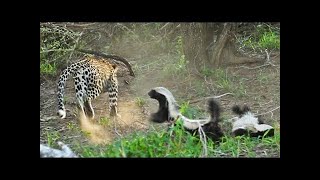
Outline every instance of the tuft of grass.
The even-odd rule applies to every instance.
[[[177,71],[186,70],[186,67],[188,63],[188,61],[186,61],[183,49],[183,40],[182,36],[178,36],[177,39],[177,41],[176,46],[175,46],[178,59],[178,61],[179,62],[175,63],[175,67]]]
[[[173,56],[175,57],[173,61],[169,62],[167,62],[171,64],[169,65],[164,66],[163,70],[164,72],[164,77],[167,78],[171,77],[171,78],[175,79],[179,76],[180,77],[184,77],[187,72],[187,66],[189,62],[186,58],[183,49],[183,41],[182,36],[177,36],[175,46],[175,51]]]
[[[241,40],[244,46],[244,47],[249,48],[254,50],[261,49],[259,50],[270,49],[268,50],[274,49],[279,50],[280,48],[280,30],[266,24],[260,24],[256,26],[256,33],[254,33],[247,37],[243,37],[242,40]]]
[[[105,117],[101,117],[99,120],[99,124],[103,126],[109,126],[110,124],[110,118]]]
[[[215,72],[214,70],[210,68],[204,67],[204,68],[200,70],[200,72],[203,76],[208,77],[212,76],[216,73]]]
[[[240,81],[238,86],[236,87],[238,88],[234,88],[233,91],[235,97],[237,98],[246,97],[248,95],[246,90],[245,87],[241,81]]]
[[[235,77],[232,77],[228,76],[227,70],[218,68],[219,69],[213,69],[205,68],[201,70],[200,73],[206,77],[210,77],[213,78],[215,86],[219,89],[225,92],[230,92],[234,94],[237,98],[246,96],[247,94],[247,92],[243,83],[243,79],[239,79]],[[201,93],[201,89],[203,90],[204,88],[196,88],[199,89]]]
[[[145,99],[141,97],[137,97],[135,100],[136,104],[140,107],[144,106],[146,102],[146,100]]]
[[[78,129],[75,123],[72,122],[68,122],[67,125],[67,129],[69,129],[69,130],[73,131]]]
[[[280,37],[274,32],[270,31],[268,32],[264,32],[264,33],[261,38],[260,38],[258,42],[258,46],[262,47],[260,48],[271,49],[280,49]]]
[[[189,118],[193,119],[199,117],[203,115],[203,112],[198,108],[191,107],[189,104],[189,102],[182,102],[180,108],[180,110],[181,114]]]
[[[59,140],[61,136],[60,136],[59,132],[53,131],[55,132],[47,132],[47,138],[48,146],[53,147],[51,146],[58,144],[56,143],[58,139]]]
[[[46,62],[44,62],[40,64],[40,73],[46,75],[56,75],[57,69],[56,65],[55,63],[51,64]]]
[[[85,137],[89,137],[91,134],[91,132],[83,130],[80,131],[84,134]]]
[[[165,66],[164,71],[168,73],[165,74],[168,74],[172,76],[181,75],[186,73],[187,71],[187,66],[189,62],[189,61],[186,60],[183,49],[183,40],[182,36],[177,36],[176,40],[175,49],[175,57],[174,62],[170,62],[173,64],[170,66]]]
[[[233,84],[230,78],[227,74],[227,71],[222,69],[216,69],[214,72],[214,77],[216,80],[216,86],[220,89],[224,90],[226,92],[233,92],[234,88],[235,89]]]
[[[257,81],[259,82],[260,86],[262,86],[269,82],[269,74],[263,73],[261,70],[258,76],[257,74]]]

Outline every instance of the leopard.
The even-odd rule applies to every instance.
[[[109,112],[111,117],[121,117],[118,113],[117,103],[118,99],[118,82],[117,77],[118,65],[110,59],[102,57],[89,55],[85,55],[82,59],[66,67],[62,72],[59,78],[57,95],[58,101],[58,111],[57,113],[61,119],[66,118],[66,111],[64,103],[64,90],[66,82],[71,73],[72,77],[73,75],[76,98],[81,111],[88,117],[89,116],[92,120],[95,116],[94,110],[92,106],[92,101],[97,98],[100,94],[106,90],[109,96]]]

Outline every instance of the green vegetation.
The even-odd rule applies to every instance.
[[[117,140],[110,145],[78,146],[77,151],[84,157],[201,157],[203,146],[198,136],[193,135],[183,129],[181,121],[177,120],[176,126],[170,126],[167,130],[143,132],[137,132]],[[209,139],[207,142],[208,157],[239,157],[278,156],[280,151],[280,135],[279,128],[276,128],[275,135],[274,137],[263,137],[260,139],[243,136],[239,137],[231,137],[229,134],[224,136],[221,143],[217,144]],[[201,115],[201,113],[188,105],[188,103],[183,103],[181,107],[181,113],[188,117],[195,117],[195,114]],[[260,148],[267,149],[267,151],[259,152]]]
[[[110,124],[110,118],[105,117],[101,117],[99,120],[99,124],[103,126],[109,126]]]
[[[71,122],[68,122],[67,125],[67,129],[73,131],[77,130],[78,128],[75,123]]]
[[[42,24],[40,27],[40,75],[48,76],[53,77],[57,76],[57,70],[65,64],[73,53],[74,49],[78,46],[80,46],[79,39],[82,33],[75,32],[62,26],[57,25],[48,23],[49,24]]]
[[[83,130],[81,130],[81,131],[85,137],[90,137],[91,133],[91,132]]]
[[[247,94],[243,81],[244,80],[237,77],[234,77],[229,75],[226,69],[222,69],[220,68],[213,70],[214,69],[205,68],[200,71],[200,72],[204,77],[213,79],[215,83],[214,82],[214,87],[218,89],[219,90],[221,90],[226,93],[229,92],[234,94],[237,98],[241,97],[245,97]],[[203,87],[201,87],[196,89],[198,90],[197,91],[201,92],[201,88],[203,90]],[[203,83],[205,82],[200,82]]]
[[[198,137],[192,135],[181,128],[181,124],[177,122],[177,126],[172,127],[167,131],[164,130],[159,132],[153,131],[147,133],[143,132],[135,133],[116,141],[109,145],[103,146],[82,146],[77,149],[83,157],[200,157],[203,147]],[[243,136],[239,137],[235,137],[225,136],[220,144],[216,144],[209,139],[207,143],[208,157],[241,157],[274,156],[278,156],[280,149],[280,131],[276,129],[274,137],[269,137],[260,139],[247,137]],[[258,148],[268,149],[262,153],[271,153],[269,154],[258,154],[262,152],[257,151]]]
[[[57,144],[56,142],[60,139],[60,135],[59,132],[53,131],[55,132],[47,132],[47,142],[48,146],[52,146],[51,147]]]
[[[276,28],[266,24],[260,24],[256,26],[256,33],[249,35],[251,36],[243,37],[243,39],[242,37],[244,46],[255,50],[258,49],[263,49],[261,50],[267,49],[272,50],[270,49],[275,49],[279,50],[280,48],[280,30]]]
[[[40,73],[42,74],[51,75],[55,75],[56,71],[57,70],[56,65],[55,63],[51,64],[50,63],[41,61],[42,63],[40,65]]]
[[[176,46],[175,46],[178,59],[178,61],[174,66],[178,72],[182,70],[186,70],[186,67],[188,63],[188,61],[186,61],[185,56],[183,50],[183,41],[182,36],[178,36],[177,39],[177,41]]]
[[[177,36],[175,45],[174,50],[175,48],[175,60],[172,62],[169,63],[173,65],[167,66],[165,66],[164,71],[166,76],[171,75],[175,75],[173,76],[180,75],[180,76],[183,75],[187,72],[187,66],[189,62],[186,60],[183,49],[183,40],[182,36]]]
[[[181,105],[180,110],[181,114],[187,117],[192,119],[197,118],[198,118],[204,115],[204,113],[198,108],[191,107],[188,102],[182,102]]]
[[[135,102],[136,100],[136,104],[140,107],[142,107],[146,102],[144,98],[140,97],[136,97]]]

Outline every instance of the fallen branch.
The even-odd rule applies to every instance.
[[[85,27],[95,25],[96,23],[95,22],[93,23],[80,24],[76,23],[70,23],[66,24],[66,26],[71,27]],[[59,24],[58,22],[57,24]]]
[[[266,66],[270,66],[272,64],[265,64],[263,65],[251,68],[249,67],[243,66],[235,67],[238,68],[242,68],[252,70],[261,68]]]
[[[170,24],[171,23],[167,23],[158,30],[161,30],[166,27],[166,26]]]
[[[267,55],[267,59],[266,63],[272,65],[273,66],[277,66],[275,65],[272,63],[271,64],[270,56],[270,52],[269,54],[266,48],[265,51]]]
[[[40,51],[40,54],[44,53],[53,52],[71,52],[75,50],[73,49],[48,49],[50,50],[46,50]]]
[[[271,113],[276,110],[280,108],[280,106],[277,107],[265,113],[255,115],[258,116],[264,115],[270,113]]]
[[[267,59],[265,63],[262,65],[250,68],[251,67],[241,66],[235,68],[243,68],[251,70],[258,69],[266,66],[270,66],[270,65],[274,67],[277,66],[273,64],[270,59],[270,53],[268,53],[267,48],[265,51],[267,55]]]

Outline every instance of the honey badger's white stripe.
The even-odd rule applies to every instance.
[[[179,107],[174,97],[171,92],[167,89],[163,87],[157,87],[152,89],[165,96],[167,100],[168,104],[168,110],[169,110],[168,114],[169,118],[168,119],[172,118],[176,120],[179,116],[181,118],[184,127],[191,130],[195,130],[195,129],[199,128],[199,122],[201,126],[202,126],[210,122],[210,118],[204,119],[200,119],[192,120],[182,115],[177,107]]]
[[[259,131],[265,131],[269,129],[273,129],[273,127],[269,125],[265,124],[258,124],[258,118],[254,116],[255,115],[250,112],[246,112],[241,118],[237,117],[235,119],[233,125],[232,132],[237,131],[235,130],[242,129],[249,130],[255,133]]]

